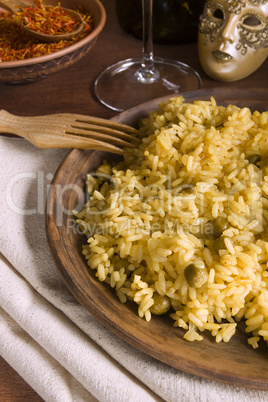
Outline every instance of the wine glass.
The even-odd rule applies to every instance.
[[[186,64],[176,60],[154,57],[153,50],[152,25],[153,0],[142,0],[143,30],[142,58],[131,58],[120,61],[106,68],[98,77],[95,82],[95,93],[100,102],[109,108],[119,112],[146,101],[167,95],[179,94],[180,92],[198,89],[202,84],[199,74],[192,68]],[[121,91],[117,90],[122,87]]]

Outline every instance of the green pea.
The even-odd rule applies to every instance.
[[[212,223],[212,233],[216,239],[222,235],[223,231],[227,229],[228,227],[228,222],[226,218],[222,217],[217,217]]]
[[[201,268],[192,263],[185,268],[184,275],[187,282],[190,287],[196,288],[200,288],[203,284],[207,282],[208,278],[208,273],[206,268]]]
[[[221,236],[215,240],[213,244],[214,250],[217,252],[222,249],[226,249],[225,240],[225,236]]]
[[[257,154],[251,154],[253,155],[249,155],[247,158],[250,164],[258,165],[256,164],[261,161],[261,156]]]
[[[155,292],[153,295],[154,304],[153,305],[150,309],[151,313],[155,315],[161,315],[166,313],[170,308],[171,302],[170,304],[170,299],[166,296],[162,296]]]

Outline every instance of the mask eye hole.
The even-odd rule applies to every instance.
[[[255,15],[252,15],[248,16],[244,19],[243,24],[244,25],[245,25],[249,27],[257,27],[262,25],[262,21],[256,16]]]
[[[214,8],[216,9],[212,10],[212,15],[215,19],[219,20],[223,20],[224,18],[224,14],[222,10],[223,9],[218,8]]]

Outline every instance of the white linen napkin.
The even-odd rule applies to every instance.
[[[31,386],[45,401],[98,401],[109,402],[186,401],[204,401],[256,402],[268,400],[268,392],[243,389],[189,375],[166,365],[137,350],[107,330],[80,305],[68,290],[56,268],[48,248],[45,229],[45,206],[47,194],[51,180],[58,166],[68,151],[64,150],[40,150],[23,140],[0,138],[0,165],[1,169],[0,196],[1,219],[0,234],[0,354]]]

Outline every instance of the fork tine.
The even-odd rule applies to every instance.
[[[58,137],[52,138],[50,134],[41,136],[43,137],[34,138],[31,142],[35,145],[41,148],[73,148],[84,149],[101,150],[117,154],[123,155],[128,153],[127,151],[113,144],[95,139],[89,138],[82,136],[70,134],[62,134]]]
[[[109,128],[123,132],[136,135],[140,135],[139,131],[136,129],[130,126],[111,120],[109,120],[102,118],[90,116],[80,116],[75,119],[76,122],[83,123],[86,125],[88,125],[92,124],[96,126],[100,126],[101,128],[105,127]]]
[[[123,155],[127,153],[124,149],[118,147],[112,144],[107,143],[105,142],[92,139],[90,139],[88,146],[83,145],[83,149],[91,149],[105,151],[121,155]]]
[[[104,133],[103,130],[98,131],[100,132],[94,131],[89,131],[86,129],[76,126],[72,126],[71,125],[72,129],[66,129],[65,134],[76,135],[87,138],[99,140],[104,142],[108,142],[117,146],[126,147],[132,147],[137,146],[137,143],[141,141],[138,139],[136,139],[136,145],[131,142],[128,142],[133,140],[133,136],[127,135],[129,134],[122,135],[123,138],[122,138],[108,134],[110,133]],[[121,133],[119,134],[123,134],[125,133]]]
[[[70,127],[79,130],[79,134],[82,135],[90,136],[95,135],[99,136],[100,134],[99,133],[103,134],[108,135],[112,138],[109,139],[115,138],[119,138],[128,142],[128,143],[132,143],[132,142],[136,143],[136,144],[141,142],[141,139],[133,136],[137,134],[135,130],[131,135],[120,130],[120,131],[116,129],[105,126],[98,125],[92,124],[82,121],[80,121],[76,120],[76,122],[81,124],[70,124]]]

